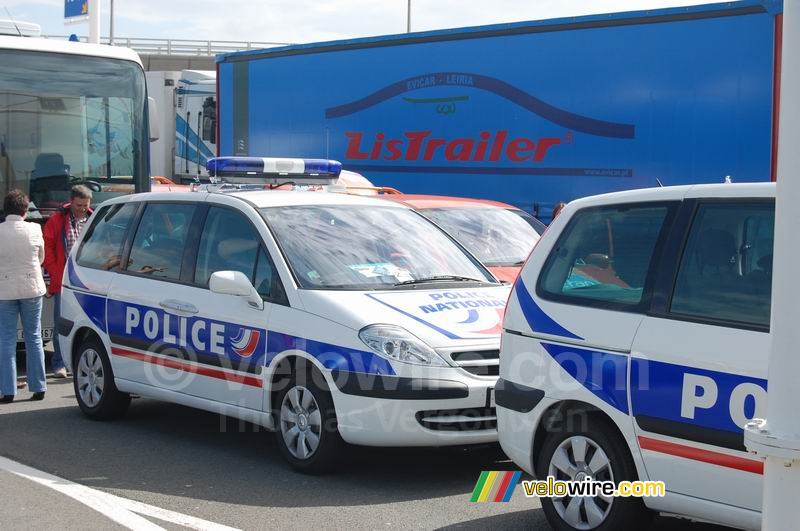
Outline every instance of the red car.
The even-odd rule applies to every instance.
[[[544,224],[531,215],[513,206],[495,201],[441,196],[414,195],[390,193],[380,196],[385,199],[400,202],[412,207],[448,232],[487,267],[500,281],[514,282],[525,260],[545,228]]]

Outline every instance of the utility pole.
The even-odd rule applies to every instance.
[[[411,0],[407,0],[407,33],[411,33]]]
[[[110,5],[109,9],[110,13],[109,28],[109,45],[114,45],[114,0],[110,0]]]
[[[769,531],[796,529],[800,520],[800,505],[796,496],[800,490],[800,388],[797,384],[797,376],[800,372],[800,357],[797,352],[800,341],[800,329],[797,325],[794,308],[800,294],[800,284],[795,282],[793,271],[800,256],[800,248],[797,244],[796,236],[800,227],[800,181],[796,177],[796,169],[800,163],[800,150],[795,149],[800,135],[800,3],[786,0],[782,17],[778,17],[776,25],[776,39],[782,35],[782,55],[779,66],[781,71],[776,199],[773,276],[771,310],[771,345],[769,354],[767,419],[755,419],[745,426],[745,444],[749,451],[766,458],[763,483],[762,530]]]

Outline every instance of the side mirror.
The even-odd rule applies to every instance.
[[[212,274],[209,283],[209,287],[212,292],[220,294],[237,296],[246,298],[248,303],[251,306],[258,309],[263,309],[263,300],[251,283],[247,276],[238,271],[217,271]]]
[[[150,142],[156,142],[160,137],[160,133],[158,123],[158,119],[159,117],[155,99],[151,97],[148,97],[148,111],[149,133],[149,138]]]

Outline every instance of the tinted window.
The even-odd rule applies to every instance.
[[[632,306],[640,303],[655,248],[669,208],[663,204],[589,209],[578,212],[572,219],[548,258],[540,278],[540,291],[558,298],[568,298],[580,303],[581,299]]]
[[[689,316],[767,326],[770,318],[774,221],[774,203],[707,204],[699,206],[682,258],[672,301],[671,312]]]
[[[97,215],[96,219],[89,229],[77,253],[77,263],[82,266],[106,270],[115,270],[119,269],[122,247],[128,227],[138,207],[138,203],[128,203],[110,206],[102,209]]]
[[[189,228],[195,209],[195,205],[187,204],[148,204],[136,232],[131,250],[127,271],[146,274],[155,277],[177,280],[180,276],[181,262]]]
[[[217,271],[239,271],[245,274],[252,282],[256,263],[256,259],[260,246],[260,238],[250,222],[239,213],[224,208],[212,207],[209,211],[201,238],[194,279],[195,283],[204,286],[208,286],[211,275]]]

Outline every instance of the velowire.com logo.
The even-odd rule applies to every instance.
[[[521,475],[521,471],[483,471],[476,485],[470,500],[470,502],[509,502]]]

